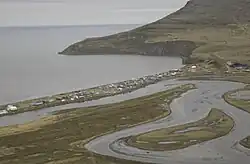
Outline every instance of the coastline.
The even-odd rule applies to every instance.
[[[162,81],[174,79],[183,80],[221,80],[239,82],[246,83],[250,83],[250,79],[238,78],[244,76],[242,75],[238,76],[235,72],[228,74],[226,74],[219,69],[213,64],[208,68],[205,63],[198,63],[194,65],[188,64],[178,69],[174,69],[169,71],[155,74],[151,75],[146,75],[142,77],[132,79],[98,86],[69,92],[62,93],[54,95],[42,97],[34,99],[30,99],[13,103],[0,105],[0,117],[18,114],[23,113],[29,111],[36,111],[41,110],[45,108],[58,107],[64,106],[68,104],[78,104],[91,101],[123,94],[129,93],[145,87]],[[16,108],[12,110],[7,110],[8,107]],[[195,69],[192,69],[192,65],[196,67]]]
[[[147,75],[142,77],[109,84],[102,85],[94,87],[79,90],[68,92],[58,94],[54,95],[21,101],[9,104],[5,104],[0,106],[0,117],[9,115],[13,115],[30,111],[42,110],[43,108],[47,108],[60,106],[69,104],[86,102],[103,98],[132,92],[141,88],[143,88],[152,84],[155,84],[161,81],[173,79],[179,76],[183,73],[184,66],[183,68],[171,70],[167,72],[158,73],[153,75]],[[7,109],[9,106],[16,107],[16,109],[10,110]]]

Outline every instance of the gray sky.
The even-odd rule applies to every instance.
[[[51,25],[75,25],[98,24],[141,24],[151,22],[160,18],[178,9],[184,5],[187,0],[0,0],[0,26],[28,26]]]

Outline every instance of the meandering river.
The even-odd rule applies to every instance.
[[[235,164],[239,160],[243,164],[248,164],[250,159],[250,151],[242,148],[236,143],[239,141],[249,135],[250,127],[249,128],[250,123],[249,114],[230,105],[225,102],[222,97],[223,94],[228,91],[244,87],[244,84],[232,82],[220,81],[185,81],[170,80],[157,83],[127,94],[119,95],[89,102],[76,104],[72,104],[39,110],[40,111],[32,111],[16,115],[1,117],[0,122],[1,126],[23,123],[41,118],[51,112],[74,107],[80,107],[104,104],[117,102],[134,98],[150,94],[172,88],[178,85],[189,83],[193,83],[196,85],[197,89],[189,91],[173,101],[170,106],[172,111],[171,115],[165,118],[152,122],[99,137],[89,142],[89,143],[84,146],[90,151],[103,155],[113,156],[113,157],[137,161],[163,164],[167,163],[176,164]],[[128,146],[120,139],[131,135],[135,135],[153,130],[174,126],[196,121],[206,116],[211,108],[218,108],[234,119],[235,125],[232,131],[227,135],[217,139],[188,147],[184,149],[166,152],[141,150],[133,147]]]
[[[182,96],[182,97],[175,100],[171,103],[171,108],[172,112],[170,116],[156,121],[120,131],[97,138],[89,142],[85,147],[91,151],[102,155],[113,156],[113,157],[150,163],[167,164],[165,163],[178,164],[234,164],[240,161],[243,164],[248,164],[250,159],[249,150],[242,149],[237,143],[237,142],[249,135],[250,127],[249,128],[250,123],[249,114],[230,105],[223,100],[222,95],[226,92],[234,89],[241,88],[245,85],[231,82],[207,81],[187,81],[189,82],[195,83],[198,89],[190,91]],[[174,126],[196,121],[206,116],[211,108],[217,108],[222,110],[234,119],[235,125],[232,131],[227,135],[217,139],[188,147],[184,149],[172,151],[152,151],[142,150],[128,146],[120,139],[128,136],[135,135],[158,129]],[[186,82],[175,81],[174,84],[181,84]]]

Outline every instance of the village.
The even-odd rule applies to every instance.
[[[33,110],[37,110],[45,108],[63,105],[73,103],[79,103],[98,99],[115,95],[128,93],[133,91],[147,86],[151,84],[154,84],[160,81],[165,80],[176,77],[176,76],[181,74],[182,70],[180,69],[173,69],[168,72],[160,73],[153,75],[149,75],[138,78],[133,78],[130,80],[126,80],[126,81],[108,84],[86,89],[56,95],[50,96],[29,100],[21,101],[16,103],[0,106],[0,116],[9,115]]]
[[[212,65],[210,68],[208,63],[204,64],[200,64],[192,65],[187,65],[180,69],[173,69],[167,72],[160,73],[153,75],[149,75],[138,78],[133,78],[130,80],[108,84],[81,90],[51,96],[43,97],[35,99],[22,101],[11,104],[4,105],[0,106],[0,116],[8,115],[25,112],[26,111],[36,110],[68,104],[73,103],[79,103],[98,99],[115,95],[128,93],[133,91],[161,81],[192,74],[196,76],[196,73],[201,73],[204,75],[208,75],[215,74],[219,70]],[[228,69],[223,73],[229,73],[229,72],[233,74],[239,72],[250,72],[250,67],[246,64],[236,63],[231,61],[227,61],[227,62],[223,64]],[[211,60],[209,63],[213,63]]]

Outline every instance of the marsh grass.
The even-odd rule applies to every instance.
[[[142,149],[146,150],[161,151],[166,151],[180,149],[185,148],[189,146],[197,144],[224,136],[230,132],[234,125],[234,122],[232,118],[224,113],[220,110],[216,109],[212,109],[209,113],[207,117],[196,122],[189,123],[184,125],[180,125],[168,128],[153,131],[135,136],[129,137],[125,139],[128,145]]]
[[[188,84],[147,96],[142,97],[113,104],[104,105],[75,109],[71,109],[57,113],[50,118],[33,122],[28,124],[8,127],[4,127],[0,129],[0,164],[35,164],[48,164],[55,163],[62,164],[66,163],[75,164],[81,163],[90,164],[125,164],[129,163],[133,164],[137,162],[126,161],[98,155],[89,152],[83,148],[84,145],[90,138],[129,127],[158,118],[167,116],[170,112],[167,106],[163,107],[162,104],[166,104],[166,100],[171,101],[187,91],[195,88],[194,85]],[[55,117],[57,118],[55,120],[51,119]]]

